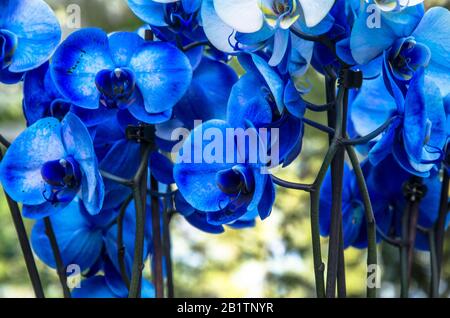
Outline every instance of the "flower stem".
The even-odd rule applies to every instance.
[[[342,228],[342,202],[343,186],[344,172],[345,150],[339,142],[337,152],[331,164],[332,188],[332,202],[331,215],[330,234],[328,256],[326,294],[327,298],[332,298],[336,297],[336,285],[339,268],[344,269],[344,273],[340,272],[340,276],[345,275],[345,264],[338,265],[345,260],[341,258],[343,254],[340,241]],[[348,89],[340,86],[336,103],[335,117],[329,121],[334,121],[335,127],[335,139],[340,140],[346,133],[347,109]]]
[[[436,260],[438,268],[436,289],[439,290],[440,281],[442,266],[444,250],[444,242],[446,222],[448,213],[448,203],[449,181],[449,174],[446,168],[444,168],[442,185],[440,199],[439,213],[434,232],[435,238],[436,256]]]
[[[322,185],[329,167],[338,149],[338,145],[337,140],[334,140],[331,145],[326,155],[312,188],[316,190],[310,192],[310,201],[311,206],[310,210],[311,216],[311,223],[312,243],[313,253],[314,269],[316,285],[316,293],[318,298],[325,298],[325,282],[324,275],[325,265],[322,260],[321,251],[320,235],[319,216],[320,194],[320,189]]]
[[[117,220],[118,230],[117,236],[118,258],[118,262],[121,276],[123,281],[126,285],[129,290],[130,288],[130,279],[129,279],[126,267],[125,258],[126,250],[123,241],[123,222],[126,210],[133,199],[133,195],[130,195],[124,202],[121,207],[119,213]]]
[[[401,297],[406,299],[409,295],[409,287],[411,278],[414,253],[414,249],[418,224],[420,201],[425,195],[427,190],[421,178],[417,177],[413,177],[403,185],[403,190],[406,201],[405,211],[402,217],[402,241],[405,243],[400,250],[401,258]]]
[[[335,134],[335,130],[334,129],[316,122],[307,118],[303,118],[303,122],[308,125],[319,130],[328,134],[331,136],[332,136]]]
[[[408,250],[409,248],[408,243],[409,243],[408,238],[408,230],[410,209],[411,203],[407,201],[404,213],[403,212],[401,224],[402,224],[402,242],[405,242],[400,248],[400,267],[401,289],[400,294],[401,298],[408,298],[409,292],[409,288],[408,265]]]
[[[376,240],[377,228],[369,193],[362,169],[361,168],[356,152],[352,146],[346,146],[346,149],[353,167],[356,176],[359,189],[363,202],[365,210],[366,216],[366,221],[368,240],[367,269],[367,277],[369,280],[369,276],[373,275],[372,271],[370,270],[372,266],[375,266],[375,274],[376,276],[371,278],[377,279],[377,275],[379,275],[377,267],[378,263],[377,256],[377,244]],[[370,288],[369,283],[367,286],[367,298],[376,298],[376,288],[374,287]]]
[[[163,251],[161,237],[161,216],[159,204],[159,199],[156,197],[152,197],[151,201],[152,227],[153,249],[153,270],[154,268],[153,276],[156,293],[156,298],[164,298],[164,293],[163,260]],[[153,177],[151,177],[151,191],[158,191],[158,181]]]
[[[292,182],[286,181],[277,177],[273,175],[271,175],[272,179],[274,183],[280,186],[288,189],[299,190],[307,192],[311,192],[314,191],[313,185],[307,184],[294,183]]]
[[[430,298],[438,298],[439,296],[439,266],[437,260],[437,254],[434,230],[430,230],[428,233],[430,252],[430,265],[431,269],[430,290]]]
[[[9,147],[11,144],[5,137],[0,134],[0,144],[4,146],[5,148],[9,148]]]
[[[308,109],[314,112],[324,112],[329,111],[333,106],[334,108],[334,102],[325,104],[323,105],[316,105],[305,101],[306,107]]]
[[[23,222],[18,204],[9,197],[5,192],[7,203],[9,207],[15,228],[19,241],[20,245],[25,261],[26,266],[32,285],[36,298],[45,298],[44,292],[33,254],[27,234],[25,226]]]
[[[347,294],[347,289],[345,267],[344,243],[343,237],[342,221],[342,219],[341,222],[341,226],[339,234],[339,258],[338,265],[337,282],[337,286],[338,298],[346,298]]]
[[[316,286],[316,293],[318,298],[325,298],[325,281],[324,277],[325,265],[322,260],[319,219],[320,191],[328,169],[338,149],[338,142],[334,135],[329,137],[330,146],[315,180],[312,186],[312,191],[310,191],[310,210],[311,226],[312,244],[315,280]],[[336,77],[332,75],[332,70],[328,70],[330,74],[326,77],[326,83],[327,103],[332,105],[335,101],[335,95]]]
[[[71,293],[68,287],[67,282],[66,269],[61,256],[60,251],[54,231],[52,226],[50,217],[46,217],[44,220],[46,234],[49,240],[55,261],[57,273],[58,275],[63,292],[64,298],[71,298]]]
[[[24,223],[21,214],[18,204],[4,191],[4,192],[14,225],[22,252],[25,262],[29,277],[36,297],[39,298],[45,298],[45,297],[40,277],[33,254]],[[10,143],[4,138],[0,135],[1,142],[5,147],[9,147]],[[3,158],[3,152],[0,148],[0,163]]]
[[[394,119],[395,118],[390,118],[382,125],[374,131],[369,134],[365,136],[354,139],[347,139],[343,141],[344,144],[349,145],[358,145],[365,144],[369,142],[383,133],[390,125]]]
[[[141,190],[139,186],[133,187],[133,196],[135,204],[136,218],[136,231],[134,255],[130,285],[129,294],[129,298],[141,298],[141,283],[143,267],[143,252],[144,248],[145,224],[145,207],[142,203],[143,201],[141,197]]]
[[[408,277],[409,281],[411,278],[414,255],[414,247],[416,238],[419,213],[419,201],[415,201],[412,205],[411,209],[410,220],[409,234],[408,247]]]
[[[172,202],[172,197],[173,196],[169,195],[164,198],[163,224],[163,246],[165,262],[166,267],[167,283],[167,294],[168,298],[174,298],[173,268],[171,250],[171,238],[170,229],[171,213],[169,212],[173,209]],[[170,192],[170,185],[167,190]],[[170,199],[170,205],[168,204]]]
[[[104,171],[101,170],[100,172],[103,178],[107,179],[116,183],[129,187],[133,187],[133,180],[129,180],[115,175],[108,172]]]
[[[142,272],[144,267],[143,260],[144,254],[143,256],[145,237],[145,220],[146,200],[147,194],[146,187],[149,155],[150,149],[150,145],[146,142],[142,144],[141,164],[134,179],[133,196],[135,202],[136,218],[136,229],[134,257],[130,285],[129,298],[141,298],[141,288]],[[145,191],[142,190],[145,186]]]
[[[182,51],[185,52],[186,52],[192,49],[203,46],[211,46],[211,45],[209,41],[200,41],[196,42],[193,42],[183,47],[182,46]]]

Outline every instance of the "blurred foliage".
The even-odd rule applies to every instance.
[[[275,207],[271,217],[264,222],[259,222],[255,228],[240,231],[230,230],[219,236],[205,234],[192,227],[180,217],[175,217],[172,226],[174,268],[176,296],[183,297],[315,297],[309,215],[309,198],[307,194],[279,188]],[[4,196],[0,193],[0,297],[33,297],[26,270]],[[57,13],[63,25],[67,15],[66,10],[68,4],[78,4],[81,8],[82,26],[98,26],[108,31],[137,29],[141,24],[127,8],[125,0],[48,0]],[[320,166],[327,147],[327,137],[321,133],[308,128],[305,136],[304,149],[299,159],[290,167],[276,174],[291,181],[312,182]],[[0,132],[12,139],[25,127],[21,111],[21,86],[4,86],[0,87]],[[382,283],[381,296],[394,298],[398,293],[399,273],[398,250],[382,243],[379,248],[382,273]],[[348,296],[363,297],[365,292],[365,266],[366,252],[353,249],[345,251]],[[413,296],[426,296],[429,278],[429,258],[427,253],[416,253],[412,290]],[[61,295],[55,273],[37,261],[48,297],[57,297]],[[323,103],[323,79],[314,72],[310,72],[308,77],[314,90],[306,97],[312,102]],[[450,244],[446,245],[442,292],[448,297],[450,293]],[[432,1],[424,0],[428,6],[441,5],[450,6],[450,1],[442,0]],[[307,114],[310,118],[324,122],[323,115]],[[326,262],[327,248],[327,239],[323,239],[323,257]],[[29,233],[33,222],[26,221]],[[65,35],[72,31],[64,28]]]

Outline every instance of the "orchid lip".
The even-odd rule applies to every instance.
[[[260,3],[260,7],[264,15],[264,17],[269,26],[273,28],[280,27],[284,29],[287,29],[299,19],[300,15],[299,11],[297,9],[296,2],[288,0],[269,0],[263,2],[272,2],[270,3]]]
[[[61,159],[47,162],[42,166],[41,171],[42,177],[46,183],[46,189],[43,194],[45,199],[50,203],[54,203],[71,201],[80,188],[82,175],[79,164],[71,156]]]
[[[400,11],[404,9],[408,6],[409,0],[405,2],[406,1],[396,0],[374,0],[375,4],[381,9],[380,10],[387,12],[396,11]]]
[[[136,80],[134,72],[132,70],[125,68],[116,68],[112,70],[103,70],[98,73],[96,77],[96,84],[97,88],[101,94],[100,99],[100,103],[107,108],[116,109],[124,109],[130,106],[135,101],[134,96],[136,85]]]
[[[172,4],[167,4],[166,9],[166,22],[169,24],[171,28],[183,30],[189,28],[192,24],[194,20],[195,14],[187,14],[183,9],[181,4],[177,3],[170,3]]]
[[[426,45],[419,43],[412,37],[399,39],[393,47],[389,56],[390,63],[395,77],[400,80],[410,80],[419,67],[427,67],[431,58],[431,51]]]
[[[8,30],[0,29],[0,69],[5,69],[9,67],[12,63],[13,56],[15,52],[18,45],[18,39],[16,35]]]
[[[51,104],[49,110],[49,114],[53,117],[59,119],[61,122],[68,112],[69,112],[72,105],[71,103],[63,99],[55,99]]]
[[[216,176],[216,182],[221,191],[233,197],[238,197],[241,195],[246,195],[251,194],[254,190],[254,179],[251,171],[247,168],[241,165],[237,165],[230,169],[219,171]]]

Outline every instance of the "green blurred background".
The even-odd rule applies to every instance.
[[[255,228],[237,231],[231,229],[218,236],[203,233],[192,227],[180,217],[175,217],[172,226],[174,268],[176,296],[181,297],[314,297],[314,285],[309,215],[309,196],[301,192],[279,189],[275,207],[271,217],[264,222],[259,222]],[[33,297],[25,266],[8,209],[1,190],[0,197],[0,297]],[[68,15],[67,9],[70,4],[77,4],[81,9],[81,27],[94,26],[101,27],[108,31],[133,30],[140,26],[140,21],[129,11],[125,0],[47,0],[56,12],[64,28],[65,36],[74,30],[67,27]],[[278,173],[281,177],[294,181],[311,182],[320,166],[327,144],[327,137],[310,129],[306,133],[304,149],[299,159],[291,167]],[[25,128],[21,110],[21,85],[11,86],[0,85],[0,132],[11,140]],[[396,297],[398,293],[399,264],[397,250],[382,243],[379,247],[382,273],[382,286],[380,293],[382,297]],[[349,297],[363,297],[365,292],[365,266],[366,252],[349,248],[345,253]],[[425,297],[428,289],[429,273],[429,257],[427,253],[416,253],[412,291],[413,297]],[[47,296],[61,297],[56,274],[38,261]],[[450,244],[447,244],[441,293],[447,297],[450,293]],[[322,79],[311,71],[309,75],[315,89],[307,98],[316,103],[323,103]],[[425,1],[427,6],[440,5],[450,7],[450,0]],[[327,256],[327,239],[323,239],[323,256]],[[27,221],[27,228],[31,230],[32,222]],[[309,114],[321,122],[325,119]]]

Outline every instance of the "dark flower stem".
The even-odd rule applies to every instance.
[[[329,136],[330,146],[315,180],[312,186],[312,191],[310,191],[310,212],[311,224],[312,244],[315,280],[316,286],[316,294],[318,298],[325,298],[325,280],[324,275],[325,269],[325,265],[322,260],[319,219],[320,191],[328,169],[339,147],[338,142],[334,134]],[[334,103],[335,99],[335,94],[336,78],[330,69],[329,75],[326,78],[327,103]]]
[[[335,130],[334,129],[316,122],[311,120],[307,118],[303,118],[303,122],[308,125],[319,130],[328,134],[331,136],[332,136],[335,134]]]
[[[347,296],[347,288],[345,270],[345,264],[344,245],[343,234],[342,223],[342,219],[341,222],[341,227],[339,235],[339,258],[338,267],[337,282],[337,286],[338,298],[346,298]]]
[[[408,241],[408,277],[409,281],[411,279],[413,263],[414,255],[414,247],[416,238],[419,213],[419,209],[420,203],[419,201],[415,201],[412,205],[411,207],[410,214],[409,234]]]
[[[449,175],[447,169],[444,167],[442,186],[441,191],[440,202],[439,213],[434,232],[435,238],[436,256],[436,260],[438,268],[437,279],[436,289],[439,290],[440,280],[441,275],[443,258],[444,250],[444,242],[446,222],[448,213],[448,203],[449,181]]]
[[[325,46],[326,47],[333,53],[337,60],[339,60],[342,64],[346,64],[344,62],[340,60],[336,53],[336,46],[335,44],[328,36],[324,35],[314,36],[306,34],[302,32],[294,27],[291,27],[290,30],[294,35],[304,40],[319,43]]]
[[[160,210],[159,199],[153,196],[151,200],[152,228],[153,250],[153,277],[156,293],[156,298],[164,298],[164,288],[163,265],[163,250],[161,236],[161,215]],[[151,191],[158,191],[158,181],[153,177],[151,177]]]
[[[376,227],[376,233],[381,237],[383,241],[392,246],[397,248],[401,248],[403,244],[403,243],[401,240],[394,238],[391,237],[386,234],[377,226]]]
[[[45,297],[41,281],[32,250],[30,244],[24,223],[21,214],[18,204],[5,192],[4,192],[11,214],[22,252],[25,262],[29,277],[30,278],[35,295],[38,298],[45,298]],[[3,153],[0,148],[0,163],[3,157]],[[5,146],[10,144],[5,140],[6,141]]]
[[[360,193],[363,200],[365,211],[368,240],[367,265],[367,279],[369,276],[374,274],[369,270],[371,266],[377,266],[378,262],[377,251],[377,229],[370,197],[365,179],[356,153],[352,146],[346,146],[346,149],[353,167],[356,177]],[[376,298],[377,294],[376,292],[376,288],[369,288],[369,284],[367,287],[367,298]],[[375,275],[377,276],[380,274],[377,268],[374,269],[376,270]],[[374,277],[376,279],[378,278]]]
[[[143,194],[142,189],[143,180],[147,179],[148,162],[150,150],[150,146],[146,142],[142,146],[141,164],[135,176],[133,183],[133,197],[135,202],[136,218],[136,231],[134,257],[130,283],[129,298],[141,298],[141,285],[143,266],[144,268],[143,259],[144,244],[145,240],[145,220],[146,198],[146,190]]]
[[[313,186],[314,185],[307,184],[303,184],[286,181],[277,177],[273,175],[271,176],[274,183],[280,186],[288,189],[299,190],[307,192],[311,192],[315,190]]]
[[[331,165],[332,187],[332,202],[331,215],[330,234],[328,256],[326,294],[327,298],[332,298],[336,297],[336,286],[339,268],[344,269],[344,271],[339,273],[342,277],[345,275],[345,265],[339,266],[339,262],[345,262],[340,256],[343,256],[342,245],[340,241],[342,228],[342,203],[343,183],[344,173],[345,151],[340,142],[339,146]],[[340,86],[338,93],[335,112],[329,112],[329,114],[335,113],[329,117],[334,122],[335,126],[335,139],[340,140],[346,135],[347,107],[348,89]]]
[[[67,283],[66,268],[63,262],[60,251],[54,231],[52,225],[50,217],[46,217],[44,220],[46,234],[49,240],[55,261],[56,269],[60,282],[63,292],[64,298],[71,298],[71,293],[68,287]]]
[[[358,145],[365,144],[369,142],[383,133],[390,125],[394,119],[395,118],[390,118],[381,126],[374,131],[369,134],[365,136],[354,139],[347,139],[342,142],[346,145]]]
[[[209,46],[211,45],[209,41],[199,41],[197,42],[193,42],[183,47],[182,50],[184,52],[186,52],[192,49],[202,46]]]
[[[0,134],[0,144],[4,146],[5,148],[9,148],[9,147],[11,144],[5,137]]]
[[[405,242],[400,248],[400,269],[401,289],[400,294],[401,298],[408,298],[409,292],[409,288],[408,265],[408,252],[409,248],[408,245],[409,241],[408,239],[409,217],[410,211],[412,203],[408,201],[406,204],[405,211],[403,212],[401,224],[402,224],[402,242]]]
[[[9,197],[5,192],[6,199],[8,204],[19,241],[25,261],[26,266],[32,285],[36,298],[45,298],[43,289],[42,285],[35,261],[31,247],[29,242],[25,226],[23,222],[18,204]]]
[[[305,101],[306,107],[308,109],[314,112],[324,112],[328,111],[334,107],[334,101],[333,103],[329,103],[322,105],[316,105]]]
[[[126,267],[125,258],[126,250],[123,241],[123,223],[126,210],[133,199],[133,195],[130,195],[121,206],[117,220],[118,230],[117,236],[118,258],[118,262],[122,279],[126,285],[129,290],[130,288],[130,279],[129,279]]]
[[[320,195],[320,189],[322,185],[329,167],[338,149],[338,143],[335,139],[330,146],[319,171],[313,186],[314,191],[310,191],[310,201],[311,206],[310,210],[313,254],[314,268],[316,287],[316,293],[318,298],[325,298],[325,281],[324,277],[325,265],[322,260],[320,237],[319,215]]]
[[[171,212],[173,209],[172,201],[172,197],[169,193],[164,199],[163,224],[163,246],[165,262],[166,267],[167,283],[167,294],[168,298],[174,298],[174,293],[173,270],[172,258],[171,249],[171,236],[170,232]],[[170,192],[170,185],[168,188],[168,192]]]
[[[110,173],[102,170],[100,172],[103,178],[108,179],[119,184],[129,187],[133,187],[133,180],[131,180],[125,179]]]
[[[435,235],[434,230],[430,230],[428,233],[430,252],[430,265],[431,269],[430,288],[430,298],[438,298],[439,296],[439,267],[438,263],[436,246]]]
[[[405,243],[400,250],[401,264],[401,297],[406,299],[409,295],[409,288],[411,279],[413,263],[415,243],[418,226],[419,211],[422,198],[426,195],[427,189],[423,182],[422,178],[412,176],[403,186],[403,191],[406,202],[404,213],[402,217],[402,241]]]
[[[135,246],[133,263],[132,270],[129,293],[129,298],[141,298],[141,283],[143,267],[143,257],[145,229],[145,222],[143,222],[145,215],[145,208],[142,204],[141,192],[139,187],[133,187],[133,196],[135,205],[136,217]]]

